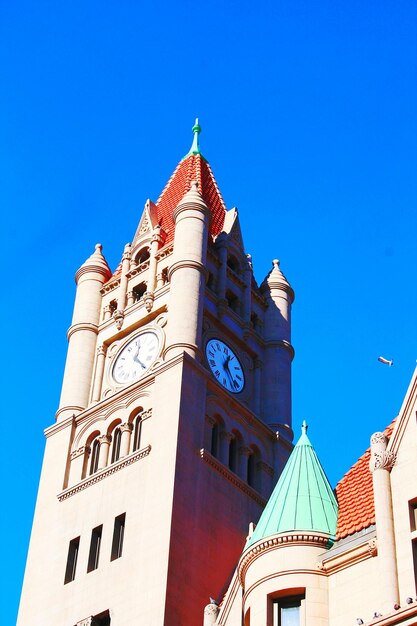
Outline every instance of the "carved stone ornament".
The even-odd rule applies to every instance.
[[[152,310],[154,301],[154,294],[151,292],[145,292],[143,296],[143,299],[146,311],[149,313]]]
[[[379,452],[379,453],[375,452],[371,454],[370,467],[371,471],[374,471],[378,469],[382,469],[391,470],[395,464],[396,460],[396,455],[390,451]]]
[[[150,225],[146,215],[145,215],[140,228],[139,232],[139,236],[150,230]]]
[[[220,609],[219,606],[213,603],[207,604],[204,610],[204,615],[207,616],[213,616],[217,617],[218,614]]]
[[[121,424],[120,427],[121,432],[131,432],[133,429],[133,424],[129,422],[128,422]]]
[[[119,331],[122,327],[124,318],[124,314],[123,311],[117,310],[113,313],[113,318],[115,322],[116,326],[116,327]]]
[[[370,555],[370,556],[375,557],[377,554],[377,541],[375,537],[368,542],[368,551]]]
[[[73,451],[70,455],[71,460],[73,460],[78,457],[84,455],[84,453],[89,453],[90,451],[90,447],[88,446],[83,446]]]

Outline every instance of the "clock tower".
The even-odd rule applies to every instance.
[[[254,279],[250,256],[245,254],[237,209],[227,210],[210,166],[200,151],[199,140],[200,126],[196,120],[192,149],[179,163],[156,203],[147,200],[133,242],[126,245],[119,265],[112,273],[99,246],[76,273],[77,288],[61,397],[55,423],[46,430],[46,446],[17,626],[163,626],[198,626],[210,596],[219,600],[244,544],[249,522],[257,521],[292,448],[291,409],[291,307],[295,294],[276,262],[259,288]]]

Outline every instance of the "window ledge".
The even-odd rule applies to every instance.
[[[148,446],[135,452],[104,468],[92,475],[84,479],[79,483],[66,489],[57,495],[59,501],[63,501],[81,491],[111,475],[139,460],[149,455],[152,446],[148,445]]]
[[[240,478],[232,471],[210,453],[206,449],[202,448],[200,451],[200,457],[218,472],[247,495],[251,497],[254,500],[263,508],[266,504],[266,499],[262,496],[253,488]]]

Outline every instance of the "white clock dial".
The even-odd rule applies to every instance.
[[[125,345],[116,358],[115,362],[112,369],[112,376],[115,382],[119,384],[126,384],[135,381],[145,373],[155,360],[158,354],[159,346],[159,339],[157,334],[152,331],[145,331],[132,339]]]
[[[242,366],[238,358],[232,349],[225,343],[219,339],[210,339],[206,345],[206,357],[210,368],[215,378],[224,388],[233,393],[238,393],[243,390],[245,383],[245,379]]]

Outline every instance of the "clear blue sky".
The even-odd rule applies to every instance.
[[[112,268],[119,262],[125,242],[131,241],[146,198],[156,199],[178,161],[189,149],[194,118],[200,117],[202,150],[211,164],[228,207],[238,206],[247,252],[253,255],[256,278],[261,282],[275,256],[296,292],[293,314],[293,342],[296,353],[293,369],[294,426],[297,438],[302,419],[310,422],[309,434],[333,486],[368,445],[370,435],[390,422],[398,411],[416,362],[417,186],[417,6],[414,0],[325,0],[314,2],[302,0],[190,2],[78,1],[71,2],[0,0],[0,204],[2,211],[2,315],[3,449],[2,456],[4,594],[1,623],[14,625],[43,453],[43,429],[53,423],[58,402],[74,294],[74,273],[99,241]],[[395,360],[392,369],[377,362],[379,354]]]

